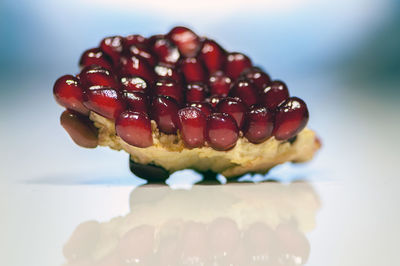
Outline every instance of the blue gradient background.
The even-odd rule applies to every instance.
[[[310,127],[317,130],[325,146],[313,162],[296,168],[285,166],[276,169],[271,175],[281,177],[293,175],[311,179],[354,178],[364,179],[363,170],[373,180],[376,176],[389,181],[399,176],[395,164],[398,159],[398,134],[400,127],[400,109],[397,103],[400,95],[400,4],[397,0],[303,1],[292,2],[286,1],[277,8],[268,1],[260,7],[247,1],[246,8],[237,7],[222,13],[224,7],[209,14],[190,2],[186,2],[187,9],[179,13],[166,9],[156,9],[150,12],[149,4],[141,5],[139,1],[97,1],[3,0],[0,4],[0,93],[1,178],[6,181],[21,182],[80,183],[135,184],[141,181],[132,179],[127,164],[127,155],[104,148],[89,150],[76,147],[59,124],[59,116],[63,110],[53,100],[52,87],[55,80],[64,73],[78,73],[78,61],[82,51],[97,45],[104,36],[138,33],[148,36],[155,33],[166,32],[173,26],[181,24],[191,27],[199,34],[213,37],[229,50],[245,52],[274,78],[286,80],[292,95],[298,95],[307,102],[311,111]],[[245,5],[233,0],[231,5]]]

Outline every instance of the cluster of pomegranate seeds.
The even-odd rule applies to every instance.
[[[241,53],[225,51],[216,41],[197,36],[190,28],[176,27],[164,35],[156,35],[146,38],[140,35],[118,36],[107,37],[101,41],[99,47],[90,49],[83,53],[79,63],[82,69],[78,76],[66,75],[58,79],[54,86],[54,94],[56,101],[70,111],[65,117],[66,122],[73,115],[87,116],[92,111],[115,121],[117,135],[130,145],[143,148],[153,145],[151,120],[155,121],[160,132],[167,134],[179,134],[187,148],[209,146],[217,150],[228,150],[234,147],[239,137],[243,136],[251,143],[260,143],[273,136],[278,140],[288,140],[293,138],[306,126],[308,119],[307,105],[299,98],[290,96],[286,84],[277,80],[271,80],[270,76],[261,69],[253,65],[249,57]]]

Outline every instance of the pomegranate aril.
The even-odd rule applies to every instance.
[[[193,103],[188,103],[187,106],[195,107],[201,110],[201,111],[207,118],[213,111],[213,109],[211,105],[207,102],[195,102]]]
[[[245,77],[251,81],[252,81],[254,85],[255,85],[259,92],[262,92],[265,87],[269,85],[270,81],[270,77],[258,67],[252,67],[245,69],[241,74],[241,76]]]
[[[246,138],[251,142],[257,144],[262,142],[266,140],[272,136],[272,132],[274,127],[274,112],[264,107],[252,107],[249,111],[246,116],[246,121],[245,126],[243,131]]]
[[[217,71],[210,75],[209,79],[209,83],[211,95],[219,95],[224,97],[228,95],[230,90],[232,86],[232,82],[231,78],[230,78],[221,71]]]
[[[179,124],[179,128],[182,139],[186,147],[190,148],[194,148],[203,146],[205,141],[205,137],[206,117],[201,111],[201,110],[195,107],[186,107],[178,111]]]
[[[184,102],[183,89],[180,84],[177,83],[174,79],[166,77],[161,78],[157,79],[154,85],[152,95],[155,96],[160,95],[164,96],[168,96],[176,100],[179,105],[182,105]]]
[[[147,114],[148,112],[148,106],[147,108],[148,103],[148,99],[146,95],[146,94],[139,92],[123,92],[122,94],[125,101],[127,105],[128,109],[137,112],[141,112]]]
[[[88,117],[80,115],[80,114],[67,110],[62,113],[60,118],[60,122],[62,126],[67,132],[70,136],[73,141],[78,145],[87,148],[93,148],[97,147],[98,143],[97,130],[94,126],[92,121]]]
[[[155,36],[150,39],[150,43],[152,51],[158,58],[159,61],[165,63],[172,65],[175,65],[178,61],[180,57],[180,54],[178,48],[170,41],[164,37],[162,36]]]
[[[213,107],[211,108],[216,108],[217,104],[223,99],[225,98],[225,97],[217,95],[214,95],[206,99],[206,103],[207,102]]]
[[[125,108],[125,103],[122,98],[122,96],[119,92],[112,88],[102,87],[98,89],[90,89],[86,91],[86,95],[84,103],[85,107],[107,118],[111,119],[115,119]]]
[[[151,123],[149,118],[146,114],[129,110],[126,110],[120,114],[116,120],[115,125],[116,132],[119,137],[126,142],[131,145],[142,148],[152,146],[153,142],[152,135]]]
[[[149,65],[154,66],[157,62],[156,58],[152,55],[148,49],[142,44],[135,44],[137,45],[132,45],[128,48],[129,50],[129,55],[132,56],[138,56],[144,59],[148,62]]]
[[[201,81],[205,81],[206,79],[206,72],[203,65],[202,64],[197,58],[193,57],[189,58],[186,58],[181,61],[180,66],[183,74],[187,83],[192,82]]]
[[[190,82],[192,83],[188,83],[186,87],[186,102],[201,102],[201,101],[205,100],[207,93],[208,89],[206,85],[204,83],[198,82]]]
[[[119,87],[118,82],[116,81],[114,76],[111,72],[111,71],[100,66],[96,65],[91,65],[82,69],[81,73],[79,75],[80,81],[81,83],[83,88],[86,89],[92,86],[99,86],[110,87],[116,89],[120,88]]]
[[[289,98],[289,92],[287,87],[286,84],[281,81],[273,81],[269,86],[265,87],[260,95],[260,104],[272,110],[273,109],[277,108],[280,104],[288,98]]]
[[[179,121],[177,113],[179,109],[178,103],[174,99],[170,97],[164,96],[158,96],[153,99],[152,104],[152,117],[156,122],[159,130],[164,133],[168,134],[172,134],[176,133],[178,126]]]
[[[143,79],[139,77],[135,76],[130,76],[126,77],[122,77],[121,80],[121,87],[122,91],[133,92],[139,92],[146,93],[148,89],[148,85],[146,81]]]
[[[128,57],[121,57],[120,66],[120,74],[123,76],[138,76],[144,79],[148,82],[152,81],[154,78],[154,73],[151,67],[147,62],[146,60],[140,57],[136,56],[132,56]]]
[[[84,92],[82,88],[79,83],[79,80],[75,77],[71,75],[64,75],[57,80],[54,85],[53,89],[53,93],[56,101],[61,105],[67,108],[78,112],[87,115],[90,111],[83,105],[84,97]]]
[[[123,41],[124,41],[123,37],[119,36],[114,36],[110,37],[107,37],[102,40],[100,44],[100,46],[101,50],[109,56],[112,60],[115,66],[116,65],[117,65],[119,61],[121,54],[123,50]]]
[[[168,34],[168,36],[173,43],[177,46],[181,54],[186,57],[191,57],[196,56],[198,51],[199,51],[201,44],[200,38],[191,30],[185,27],[180,26],[172,29]]]
[[[220,70],[223,68],[225,62],[225,58],[226,58],[225,52],[215,41],[211,40],[206,40],[203,42],[203,46],[199,54],[199,57],[202,61],[210,73],[214,73],[215,71]]]
[[[231,149],[235,146],[239,136],[239,131],[236,123],[234,119],[230,115],[222,113],[214,113],[207,117],[206,135],[207,141],[210,146],[216,150],[222,151]]]
[[[279,106],[276,112],[274,128],[273,134],[277,140],[286,140],[291,138],[297,135],[306,125],[308,121],[309,116],[308,109],[304,101],[299,98],[295,97],[290,97]]]
[[[234,118],[239,129],[242,129],[243,126],[245,121],[245,115],[247,111],[247,108],[245,104],[243,104],[240,100],[233,98],[230,97],[222,99],[217,105],[216,108],[217,112],[224,113],[228,114]]]
[[[234,79],[237,79],[243,71],[244,70],[252,66],[251,60],[245,55],[241,53],[230,53],[226,56],[225,69],[225,73],[229,76]]]
[[[142,45],[146,45],[148,39],[142,36],[142,35],[135,34],[133,35],[128,35],[128,36],[124,38],[124,42],[123,43],[124,49],[128,50],[130,46],[135,45],[141,44]]]
[[[173,68],[169,66],[161,64],[156,65],[154,69],[156,75],[160,77],[169,77],[173,79],[178,83],[181,84],[183,83],[183,79],[181,71],[177,68]]]
[[[98,65],[105,68],[110,69],[112,68],[111,59],[105,54],[103,52],[100,48],[95,48],[87,50],[82,54],[82,55],[80,59],[79,64],[81,67],[85,67],[91,65]]]
[[[241,78],[236,81],[230,92],[231,96],[240,98],[246,105],[248,107],[257,104],[259,96],[257,90],[254,85],[251,81],[245,78]]]

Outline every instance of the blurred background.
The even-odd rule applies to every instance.
[[[84,149],[75,145],[59,124],[59,116],[63,110],[53,99],[52,90],[54,82],[60,75],[79,73],[78,61],[83,50],[97,46],[104,36],[139,33],[145,36],[168,32],[174,25],[190,26],[197,34],[212,37],[228,50],[246,53],[275,79],[282,79],[288,84],[291,94],[304,98],[310,110],[309,127],[316,130],[323,143],[323,148],[312,162],[296,166],[288,164],[275,168],[268,176],[285,181],[300,179],[313,183],[328,211],[322,211],[317,220],[319,228],[310,238],[316,256],[312,256],[310,265],[381,265],[392,263],[397,253],[399,214],[395,206],[399,200],[397,188],[400,184],[400,177],[397,165],[399,161],[400,99],[400,2],[396,0],[283,0],[279,1],[267,0],[213,0],[191,1],[167,0],[154,1],[122,0],[79,0],[62,1],[40,0],[1,0],[0,5],[0,134],[1,152],[0,183],[24,185],[57,185],[51,189],[41,189],[37,186],[27,186],[14,190],[0,185],[0,207],[9,208],[9,215],[20,222],[14,225],[25,233],[36,235],[22,243],[8,230],[8,239],[13,239],[16,247],[22,247],[32,256],[40,251],[36,244],[51,243],[57,237],[63,239],[49,249],[47,257],[41,257],[41,265],[53,265],[54,261],[62,261],[61,246],[76,225],[85,220],[101,217],[105,220],[127,211],[130,187],[144,182],[133,177],[129,170],[127,154],[106,148]],[[50,220],[50,228],[56,233],[37,242],[41,235],[35,232]],[[126,186],[120,190],[109,190],[102,186],[87,188],[72,189],[70,185],[87,185]],[[193,172],[182,171],[171,178],[199,178]],[[355,250],[353,244],[372,243],[377,244]],[[354,254],[359,256],[347,264],[340,260]],[[36,223],[24,223],[26,214],[36,218]],[[61,230],[58,223],[61,219],[72,226]],[[16,261],[23,259],[15,248],[11,253]],[[341,234],[346,230],[353,241],[344,241]],[[378,228],[384,232],[378,236],[370,233]],[[339,252],[338,256],[331,256],[331,250]],[[107,218],[100,213],[108,209]],[[96,201],[102,205],[93,207]]]

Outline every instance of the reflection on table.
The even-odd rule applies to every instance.
[[[63,248],[67,266],[95,266],[153,265],[303,265],[307,262],[310,252],[310,245],[305,235],[315,227],[315,215],[320,206],[317,194],[309,184],[301,182],[292,183],[287,185],[275,182],[266,182],[257,184],[241,183],[222,185],[195,185],[189,190],[174,190],[167,186],[157,185],[142,186],[133,190],[130,197],[130,211],[127,215],[114,218],[107,222],[87,221],[79,224]]]

